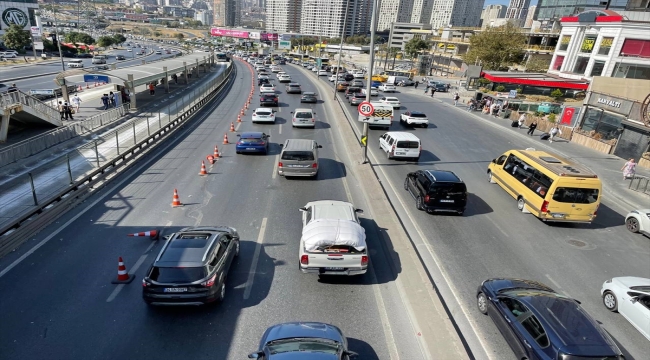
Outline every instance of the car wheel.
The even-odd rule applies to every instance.
[[[488,302],[487,298],[484,293],[480,292],[477,297],[477,305],[478,309],[482,314],[487,315],[488,311]]]
[[[240,151],[236,151],[236,154],[241,154],[241,152]]]
[[[609,310],[613,312],[616,312],[618,307],[616,296],[610,291],[606,291],[603,295],[603,303],[605,307]]]
[[[634,217],[630,217],[626,219],[625,224],[626,222],[626,227],[630,232],[637,233],[639,232],[639,221]]]
[[[425,209],[424,208],[423,201],[421,196],[418,196],[416,200],[416,208],[421,211]]]
[[[424,129],[425,128],[428,128],[428,124],[423,124]]]
[[[218,302],[222,302],[223,301],[225,297],[226,290],[225,281],[226,283],[225,278],[224,280],[219,291]]]
[[[517,206],[518,210],[522,211],[522,213],[525,209],[525,200],[521,195],[517,200]]]
[[[493,176],[491,171],[488,171],[488,179],[489,183],[495,183],[494,179],[493,181]]]

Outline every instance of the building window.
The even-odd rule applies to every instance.
[[[582,130],[588,132],[593,132],[592,136],[600,140],[607,141],[613,139],[617,139],[622,128],[621,124],[624,117],[609,113],[597,108],[590,107],[587,111],[583,124],[581,127]]]
[[[605,62],[603,61],[594,61],[594,64],[592,68],[589,76],[591,77],[596,76],[601,76],[605,66]]]
[[[555,59],[555,62],[553,63],[552,70],[559,71],[560,71],[565,57],[563,56],[557,55]]]
[[[569,35],[565,35],[563,36],[562,36],[558,50],[565,51],[566,51],[570,42],[571,38],[571,36]]]
[[[650,66],[648,65],[627,64],[621,63],[617,63],[613,72],[612,77],[623,78],[637,79],[641,79],[650,80]]]
[[[650,58],[650,40],[626,39],[623,44],[620,54],[620,56],[640,57],[645,58]]]
[[[612,47],[614,38],[610,37],[603,37],[601,41],[598,52],[599,55],[608,55]]]
[[[584,74],[586,70],[587,66],[589,62],[589,58],[587,57],[578,57],[575,65],[573,71],[573,73],[578,74]]]
[[[590,36],[590,35],[584,37],[580,50],[581,53],[591,53],[594,47],[596,40],[596,36]]]

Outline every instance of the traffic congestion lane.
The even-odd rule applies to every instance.
[[[178,139],[169,152],[162,151],[153,164],[135,172],[105,199],[98,198],[88,212],[81,214],[79,208],[59,220],[59,224],[72,220],[56,237],[0,279],[0,287],[15,289],[17,296],[0,300],[0,305],[10,313],[1,326],[0,349],[11,358],[34,358],[45,352],[55,357],[101,358],[106,356],[176,358],[180,356],[194,358],[241,358],[255,349],[266,326],[287,320],[318,320],[338,324],[350,339],[350,348],[361,353],[363,359],[386,358],[387,347],[372,285],[364,278],[321,283],[314,277],[301,274],[297,269],[297,245],[300,235],[300,216],[297,209],[308,201],[320,198],[346,199],[340,167],[324,165],[317,181],[273,178],[274,156],[247,156],[234,154],[233,145],[219,146],[224,155],[205,178],[198,177],[199,159],[210,153],[237,114],[248,91],[245,86],[251,81],[239,65],[239,87],[233,87],[219,108],[187,136]],[[216,223],[236,226],[242,237],[241,256],[231,269],[225,303],[220,306],[197,309],[147,309],[141,299],[141,288],[137,283],[162,244],[139,238],[127,238],[126,234],[164,225],[166,233],[188,225]],[[330,128],[325,125],[314,130],[284,128],[280,135],[279,124],[270,126],[275,153],[285,137],[313,138],[325,145],[331,141]],[[131,272],[137,275],[137,280],[114,295],[116,287],[107,283],[115,277],[115,258],[123,255]],[[171,210],[169,204],[172,188],[178,188],[185,207]],[[334,159],[334,149],[324,146],[321,156]],[[370,264],[381,267],[384,262],[373,263],[383,255],[378,247]],[[28,286],[29,280],[36,277],[47,286]],[[244,121],[240,131],[259,127]],[[398,328],[411,338],[415,337],[412,329]],[[290,98],[287,107],[299,106]],[[60,224],[45,230],[46,235]]]
[[[493,324],[475,310],[475,287],[487,277],[508,276],[536,279],[582,301],[584,308],[604,323],[604,327],[636,358],[649,351],[648,343],[624,318],[609,313],[602,305],[599,293],[601,283],[612,277],[629,275],[650,277],[648,240],[624,230],[622,214],[615,212],[606,195],[599,211],[599,216],[592,225],[547,225],[530,215],[524,215],[517,211],[514,200],[500,188],[486,181],[486,168],[491,159],[510,149],[536,146],[534,142],[525,141],[492,127],[449,105],[430,101],[416,95],[395,94],[404,106],[395,116],[407,110],[424,111],[432,122],[428,129],[403,127],[396,122],[390,131],[411,131],[422,140],[423,155],[419,163],[389,160],[378,149],[378,137],[384,131],[370,130],[369,150],[377,161],[375,166],[387,179],[394,194],[392,201],[402,207],[401,216],[404,221],[413,221],[421,236],[427,240],[453,284],[467,315],[478,327],[480,336],[485,336],[487,345],[496,358],[513,356]],[[467,184],[471,196],[465,217],[430,215],[415,210],[414,199],[402,188],[406,173],[419,169],[441,169],[455,171]],[[356,115],[356,107],[348,107],[349,113]],[[361,124],[355,123],[356,129],[361,130]]]

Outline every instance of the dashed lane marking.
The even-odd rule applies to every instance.
[[[277,177],[278,165],[278,164],[280,157],[279,153],[275,158],[275,163],[273,168],[272,179],[274,179]]]
[[[250,297],[257,265],[263,241],[267,222],[267,218],[263,218],[260,228],[255,250],[254,253],[250,271],[247,280],[243,297],[245,301]]]

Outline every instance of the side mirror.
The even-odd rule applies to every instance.
[[[316,112],[311,112],[314,114],[316,114]]]
[[[248,358],[255,359],[262,357],[264,355],[263,352],[259,351],[261,352],[255,352],[248,355]]]
[[[283,148],[284,144],[280,144],[280,147]]]
[[[322,145],[317,145],[317,148],[322,148]]]
[[[294,111],[290,112],[292,114],[295,112],[292,112]]]
[[[494,159],[493,158],[492,163],[495,163],[496,165],[496,159]]]
[[[346,355],[350,357],[357,357],[358,355],[358,353],[352,351],[347,350],[345,351],[345,355]]]
[[[361,209],[355,209],[355,212],[358,213],[362,213],[365,212]]]
[[[241,134],[238,134],[235,136],[240,137],[241,137]]]
[[[307,211],[309,210],[305,207],[303,207],[298,209],[301,211]]]
[[[174,234],[173,233],[168,235],[163,236],[164,241],[165,240],[169,240]]]

